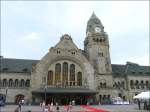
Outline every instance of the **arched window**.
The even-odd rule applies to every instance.
[[[18,87],[19,83],[18,79],[15,79],[15,81],[14,86],[17,87]]]
[[[59,63],[57,63],[55,67],[55,83],[57,83],[61,81],[61,64]]]
[[[0,78],[0,87],[2,87],[2,82]]]
[[[131,89],[134,89],[134,84],[133,80],[130,80],[130,85]]]
[[[130,80],[130,86],[134,85],[133,84],[133,80]]]
[[[66,85],[68,85],[68,81],[67,83],[68,79],[68,64],[69,63],[65,62],[63,64],[63,82],[65,83],[66,81]]]
[[[142,80],[140,84],[141,88],[144,89],[144,81]]]
[[[21,79],[20,83],[20,87],[24,87],[25,86],[25,82],[24,79]]]
[[[47,82],[48,85],[53,85],[53,72],[52,71],[48,71]]]
[[[102,88],[103,87],[103,83],[100,83],[100,88]]]
[[[106,88],[106,83],[107,82],[103,83],[103,88]]]
[[[8,86],[11,87],[13,86],[13,81],[14,80],[10,79],[9,80]]]
[[[120,81],[119,83],[118,81],[118,89],[120,89],[121,85]]]
[[[7,79],[3,79],[3,87],[6,87],[7,85]]]
[[[79,72],[77,74],[77,84],[78,86],[82,86],[82,74],[83,73]]]
[[[146,81],[146,86],[147,90],[149,87],[149,83],[150,82]]]
[[[122,88],[125,89],[125,84],[123,80],[121,83]]]
[[[25,85],[26,87],[30,87],[30,81],[31,80],[27,79]]]
[[[70,81],[73,81],[74,83],[75,79],[75,66],[76,65],[72,64],[70,66]],[[75,85],[75,83],[72,84]],[[72,85],[71,83],[70,85]]]
[[[139,89],[139,81],[137,79],[135,83],[136,89]]]

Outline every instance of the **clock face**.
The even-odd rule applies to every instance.
[[[95,30],[95,32],[100,33],[101,31],[102,30],[98,27],[96,27]]]

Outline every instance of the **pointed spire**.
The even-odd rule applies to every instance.
[[[91,15],[90,19],[97,18],[98,18],[95,14],[93,10],[92,17]]]

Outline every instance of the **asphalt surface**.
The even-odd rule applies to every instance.
[[[106,110],[110,112],[150,112],[150,111],[142,110],[138,110],[138,106],[136,105],[90,105],[90,107],[94,107],[93,108]],[[22,105],[22,111],[20,112],[28,112],[30,110],[32,112],[42,112],[42,108],[39,106],[28,106],[24,105],[23,107]],[[0,112],[15,112],[15,109],[19,106],[17,105],[5,105],[4,107],[0,107]],[[83,108],[80,106],[73,106],[72,110],[71,108],[70,111],[71,112],[94,112],[92,111],[91,111],[85,108]],[[58,112],[67,112],[67,110],[66,106],[58,106],[60,107],[60,111]],[[56,112],[56,108],[54,105],[54,111]]]

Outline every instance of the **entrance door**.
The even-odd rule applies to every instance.
[[[76,106],[77,105],[81,105],[82,103],[82,98],[76,98],[75,101]]]
[[[62,97],[61,100],[61,105],[68,105],[69,104],[68,99],[67,97]]]

